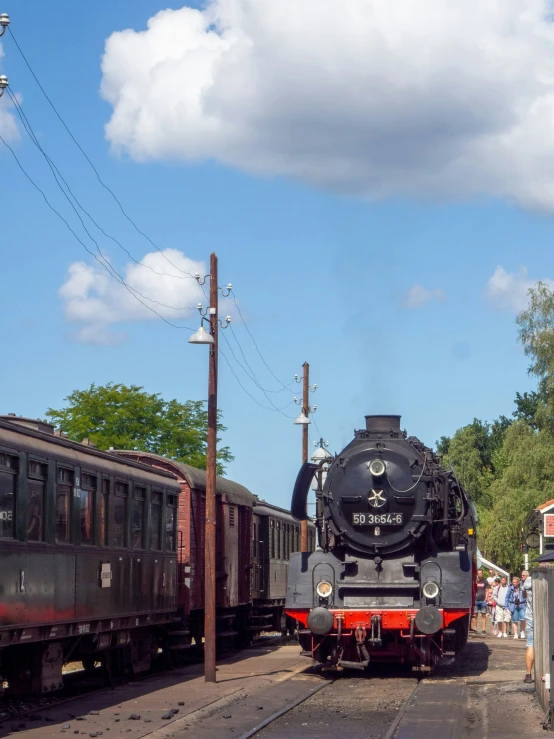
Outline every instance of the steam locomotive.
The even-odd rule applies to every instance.
[[[326,467],[305,463],[297,476],[290,512],[297,518],[305,521],[307,496],[314,474],[319,481],[316,497],[316,522],[319,546],[315,552],[291,554],[285,612],[300,623],[300,640],[304,652],[326,668],[353,667],[366,669],[371,661],[403,663],[425,673],[432,670],[441,656],[456,654],[466,644],[473,603],[473,586],[476,563],[475,515],[472,502],[452,471],[446,470],[432,450],[400,430],[400,416],[366,416],[366,429],[355,432],[355,438]]]

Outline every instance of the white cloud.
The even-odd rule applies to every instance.
[[[488,281],[485,290],[485,296],[494,307],[518,313],[528,307],[528,290],[535,286],[539,280],[529,279],[527,267],[521,266],[517,272],[509,273],[499,264]],[[550,287],[550,289],[554,289],[554,281],[544,277],[541,281]]]
[[[126,30],[109,36],[102,63],[102,95],[114,108],[105,132],[114,149],[126,151],[137,160],[169,159],[200,160],[212,158],[250,172],[291,176],[304,182],[370,198],[402,194],[421,196],[469,196],[481,193],[508,198],[527,206],[554,209],[554,33],[551,0],[322,0],[207,0],[205,9],[164,10],[149,19],[147,31]]]
[[[0,134],[5,140],[10,141],[16,140],[18,137],[18,131],[15,119],[10,110],[13,107],[7,94],[3,94],[0,100]],[[0,61],[4,55],[2,44],[0,44]]]
[[[405,295],[402,305],[404,307],[412,309],[421,307],[434,300],[441,302],[446,302],[446,295],[442,289],[433,289],[429,290],[417,284],[412,286],[408,292]]]
[[[195,309],[198,302],[207,302],[200,286],[195,279],[185,277],[183,271],[193,275],[197,272],[205,274],[204,264],[185,257],[179,250],[167,249],[162,252],[146,253],[140,264],[130,263],[120,273],[131,290],[119,283],[98,263],[91,265],[79,261],[70,265],[67,279],[60,289],[59,294],[64,303],[65,317],[69,322],[80,325],[73,338],[83,343],[98,345],[111,345],[119,343],[126,338],[126,333],[113,329],[117,324],[161,319],[132,295],[133,290],[143,302],[165,318],[178,325],[190,325],[197,329],[198,320],[197,315],[191,315],[190,309]]]

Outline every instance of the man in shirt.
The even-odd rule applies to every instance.
[[[511,620],[511,615],[509,610],[506,606],[506,598],[508,590],[507,576],[502,576],[500,584],[495,590],[496,613],[495,618],[499,628],[498,638],[508,638],[507,627]]]
[[[524,680],[525,684],[534,682],[532,673],[534,662],[534,643],[532,597],[532,579],[528,574],[524,581],[522,587],[526,602],[526,641],[527,645],[526,654],[526,674]]]
[[[484,579],[483,572],[480,568],[477,573],[475,596],[474,612],[472,620],[471,631],[475,633],[478,630],[477,623],[479,615],[481,615],[481,633],[486,634],[487,595],[487,593],[489,586],[488,582]]]

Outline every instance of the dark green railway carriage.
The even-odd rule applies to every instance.
[[[289,560],[292,553],[300,551],[300,522],[292,516],[290,512],[265,501],[257,501],[253,509],[252,592],[254,612],[253,618],[265,630],[284,631],[293,625],[287,623],[284,611],[287,591],[287,580]],[[314,523],[308,521],[308,549],[311,553],[315,549],[316,535]]]
[[[0,420],[0,684],[7,679],[13,692],[46,692],[61,687],[63,662],[77,658],[90,668],[100,658],[106,667],[138,672],[149,668],[152,657],[175,640],[176,578],[177,520],[179,485],[172,475],[55,435],[50,424],[5,415]]]

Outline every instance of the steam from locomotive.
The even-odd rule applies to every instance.
[[[438,456],[414,437],[408,437],[400,428],[400,416],[366,416],[366,428],[356,432],[353,441],[332,461],[322,485],[320,466],[306,463],[300,470],[293,493],[292,515],[305,520],[308,489],[315,474],[320,481],[316,495],[316,523],[320,550],[312,553],[293,554],[290,560],[286,612],[302,625],[300,636],[303,649],[326,667],[348,666],[367,667],[371,661],[401,661],[423,671],[430,670],[441,656],[455,654],[466,643],[472,604],[472,587],[476,553],[475,526],[472,503],[452,470],[444,469]]]

